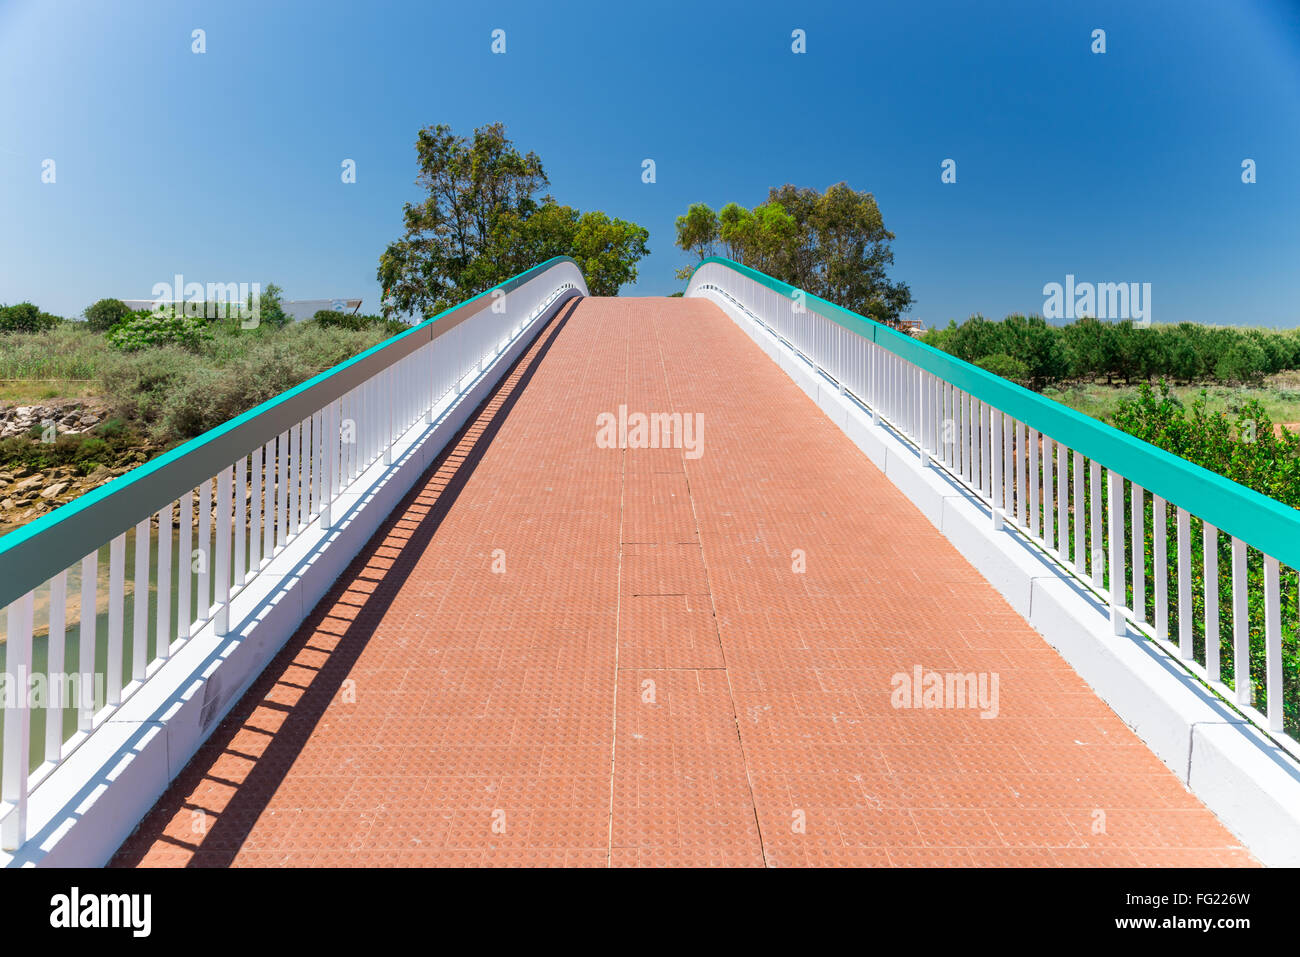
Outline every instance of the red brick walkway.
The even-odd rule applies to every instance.
[[[1206,865],[1255,863],[1247,852],[783,373],[711,303],[676,299],[588,299],[566,309],[389,521],[119,852],[117,865],[276,865]],[[998,675],[997,717],[981,718],[979,708],[893,708],[894,677],[922,670]],[[702,415],[699,450],[599,447],[596,418],[633,412]]]

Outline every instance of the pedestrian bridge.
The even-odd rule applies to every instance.
[[[1283,646],[1286,575],[1300,562],[1300,523],[1292,510],[867,320],[726,260],[706,260],[681,298],[591,298],[572,260],[546,263],[298,387],[0,540],[5,674],[45,676],[49,700],[10,695],[3,716],[4,863],[178,866],[485,865],[1247,865],[1300,861],[1293,679]]]

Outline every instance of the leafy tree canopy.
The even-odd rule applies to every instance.
[[[23,302],[13,305],[0,305],[0,332],[40,332],[51,328],[61,321],[59,317],[44,312],[30,302]]]
[[[887,271],[893,265],[892,234],[886,230],[874,196],[839,183],[822,192],[789,184],[769,191],[768,200],[751,210],[732,202],[716,213],[705,203],[693,204],[677,222],[677,246],[702,258],[712,254],[720,240],[726,256],[820,297],[877,320],[894,324],[913,301],[908,285],[888,279]],[[682,279],[691,273],[690,266],[678,273]]]
[[[119,321],[131,313],[130,308],[120,300],[113,298],[105,298],[99,300],[84,310],[84,316],[90,329],[97,331],[106,331],[110,329]]]
[[[648,253],[646,228],[596,211],[583,212],[558,204],[551,195],[535,195],[550,184],[535,152],[521,153],[507,137],[502,123],[477,128],[471,139],[456,136],[447,125],[429,126],[419,132],[416,145],[420,172],[416,182],[427,194],[422,203],[404,205],[404,234],[380,256],[377,276],[384,289],[383,315],[411,312],[436,313],[465,300],[551,257],[568,254],[578,262],[593,295],[616,295],[620,286],[637,279],[636,263]]]

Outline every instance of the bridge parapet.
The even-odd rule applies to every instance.
[[[1236,723],[1244,729],[1232,739],[1240,745],[1249,726],[1273,759],[1261,762],[1252,746],[1240,748],[1225,764],[1281,771],[1278,786],[1237,780],[1226,784],[1225,801],[1252,808],[1241,796],[1253,787],[1272,804],[1300,797],[1300,740],[1300,682],[1293,651],[1297,634],[1295,591],[1300,560],[1300,512],[1288,506],[894,330],[730,260],[711,256],[695,269],[684,295],[708,297],[774,347],[768,350],[843,427],[846,407],[858,411],[909,449],[919,469],[941,478],[983,511],[986,533],[1014,536],[1061,581],[1108,613],[1111,634],[1149,640],[1205,689],[1195,694],[1215,705],[1215,715],[1187,718],[1197,707],[1189,697],[1176,722],[1160,719],[1168,736],[1182,735],[1176,748],[1153,747],[1187,781],[1195,775],[1190,752],[1197,725]],[[1300,861],[1300,812],[1280,812],[1292,833],[1290,854]],[[1146,684],[1133,707],[1155,715],[1162,692]],[[918,475],[905,480],[937,501],[943,496]],[[1022,614],[1029,615],[1030,571],[1025,576]],[[1131,673],[1115,681],[1140,686]],[[945,518],[922,506],[937,525]],[[1203,753],[1220,745],[1204,742]]]
[[[98,801],[120,776],[116,768],[148,746],[147,739],[121,732],[123,723],[166,725],[193,692],[182,689],[188,679],[204,686],[196,729],[211,729],[250,673],[246,662],[237,683],[216,680],[213,670],[227,652],[213,651],[190,676],[166,665],[200,640],[217,649],[229,634],[232,643],[256,639],[262,665],[298,623],[274,606],[310,575],[307,566],[343,567],[366,538],[336,532],[336,525],[378,487],[393,484],[396,456],[446,438],[518,352],[567,299],[588,292],[575,261],[557,256],[360,354],[0,539],[0,600],[4,663],[4,720],[0,762],[0,852],[19,852],[33,835],[29,820],[38,819],[43,849],[64,840],[69,818],[84,817],[87,791]],[[135,784],[127,805],[149,807],[167,778],[147,786]],[[106,857],[126,834],[100,836]],[[189,755],[169,754],[163,764],[178,770]],[[115,814],[115,826],[134,826],[130,814]],[[191,754],[203,738],[184,737]],[[119,717],[132,704],[131,723]],[[0,853],[0,864],[18,857]],[[82,856],[69,863],[96,863]]]

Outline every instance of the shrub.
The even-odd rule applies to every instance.
[[[312,321],[323,327],[331,327],[351,329],[356,330],[364,328],[372,317],[361,315],[356,315],[334,310],[318,310],[313,316]]]
[[[1214,369],[1215,376],[1221,381],[1258,384],[1270,370],[1269,356],[1257,342],[1248,337],[1242,337],[1233,343],[1218,361]]]
[[[282,289],[274,283],[268,283],[255,304],[257,311],[258,325],[278,329],[282,328],[289,324],[291,320],[288,314],[284,312],[282,305]]]
[[[993,354],[980,359],[975,365],[993,374],[997,375],[1022,385],[1026,385],[1030,378],[1029,367],[1024,361],[1005,354]]]
[[[116,417],[112,417],[101,422],[94,430],[97,435],[108,441],[125,437],[129,434],[129,429],[123,419]]]
[[[118,322],[106,335],[108,344],[119,351],[130,352],[151,347],[173,344],[192,350],[211,337],[202,320],[188,317],[173,311],[161,314],[142,310],[130,314]]]
[[[157,421],[167,395],[203,364],[201,358],[173,345],[168,345],[144,352],[110,353],[99,372],[101,392],[110,398],[113,417],[128,422],[136,422],[147,428]]]
[[[407,324],[395,319],[387,320],[378,315],[353,314],[332,310],[319,310],[313,315],[312,322],[322,328],[339,328],[357,331],[371,329],[381,331],[391,336],[410,328]]]
[[[99,375],[102,394],[113,397],[112,416],[137,425],[155,441],[166,446],[193,437],[225,421],[382,341],[388,334],[383,326],[358,331],[319,327],[314,323],[298,323],[281,330],[260,327],[246,331],[210,326],[210,336],[195,353],[171,343],[146,351],[108,353]]]
[[[83,314],[86,320],[88,328],[94,331],[105,332],[109,330],[120,321],[131,314],[131,310],[121,300],[110,298],[104,298],[86,308]]]
[[[0,332],[9,333],[14,332],[25,333],[42,332],[52,328],[60,322],[59,317],[43,312],[31,302],[24,302],[9,306],[0,306]]]
[[[1161,380],[1158,393],[1146,384],[1140,386],[1136,397],[1122,401],[1114,417],[1114,424],[1128,433],[1292,507],[1300,507],[1300,437],[1285,430],[1278,431],[1257,398],[1248,400],[1232,413],[1210,413],[1205,391],[1186,408]],[[1284,566],[1281,571],[1282,690],[1285,731],[1300,735],[1300,629],[1297,625],[1297,572]],[[1251,680],[1256,706],[1265,710],[1269,691],[1264,681],[1265,663],[1264,565],[1262,553],[1247,549],[1248,609],[1245,621],[1249,635]],[[1244,663],[1235,658],[1233,577],[1222,570],[1234,567],[1230,535],[1218,534],[1219,636],[1223,679],[1233,686],[1247,677]],[[1198,596],[1193,627],[1193,649],[1196,660],[1204,660],[1205,636],[1201,599],[1205,592],[1203,527],[1199,518],[1191,517],[1191,590]],[[1178,537],[1176,509],[1166,509],[1165,555],[1156,554],[1150,525],[1144,531],[1144,567],[1152,572],[1161,565],[1172,567],[1176,559],[1171,552]],[[1179,633],[1179,603],[1170,603],[1168,627],[1170,635]],[[1146,589],[1147,622],[1154,620],[1153,588]]]
[[[0,440],[0,461],[7,466],[22,466],[37,469],[47,469],[59,466],[72,466],[82,475],[88,474],[101,464],[105,464],[130,446],[138,438],[127,429],[120,434],[109,438],[85,434],[74,435],[60,434],[51,442],[33,441],[32,438],[16,436]]]

